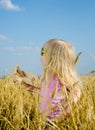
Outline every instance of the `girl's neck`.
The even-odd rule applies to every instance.
[[[54,77],[56,77],[56,75],[50,72],[48,73],[47,74],[47,78],[50,83],[53,79],[54,81]]]

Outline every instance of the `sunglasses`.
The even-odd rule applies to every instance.
[[[41,56],[42,56],[48,52],[43,48],[41,48]]]

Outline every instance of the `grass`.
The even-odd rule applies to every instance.
[[[41,118],[39,106],[39,95],[36,93],[30,93],[25,90],[24,86],[19,84],[18,82],[14,83],[12,79],[8,76],[6,76],[3,80],[1,77],[0,82],[0,130],[44,130],[44,128],[46,124]],[[84,75],[86,76],[81,76],[81,77],[83,84],[82,95],[80,99],[77,103],[72,106],[72,110],[71,115],[67,120],[56,122],[50,122],[54,124],[53,125],[49,125],[47,129],[48,130],[95,130],[95,76],[93,75]]]

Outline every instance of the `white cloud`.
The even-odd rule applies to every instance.
[[[3,51],[14,52],[15,52],[16,49],[13,47],[6,47],[2,49]]]
[[[0,3],[0,8],[8,10],[20,11],[21,9],[18,5],[14,5],[11,0],[1,0]]]
[[[4,51],[13,52],[17,53],[15,52],[26,52],[31,51],[32,48],[25,46],[21,47],[5,47],[1,49]]]
[[[0,34],[0,40],[4,41],[8,39],[7,36]]]
[[[30,47],[26,46],[16,47],[9,46],[11,47],[4,47],[0,49],[2,51],[9,52],[15,54],[19,55],[17,54],[23,54],[27,53],[35,51],[33,52],[37,51],[36,52],[40,50],[40,47],[38,46]]]

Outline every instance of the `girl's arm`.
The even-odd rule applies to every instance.
[[[31,92],[35,92],[39,93],[40,92],[40,88],[30,85],[28,86],[27,86],[26,90]]]
[[[75,88],[74,90],[73,101],[75,103],[78,101],[81,95],[81,90],[79,88]]]
[[[26,88],[27,91],[32,92],[38,92],[39,94],[40,88],[37,87],[26,83],[23,81],[22,83]]]

